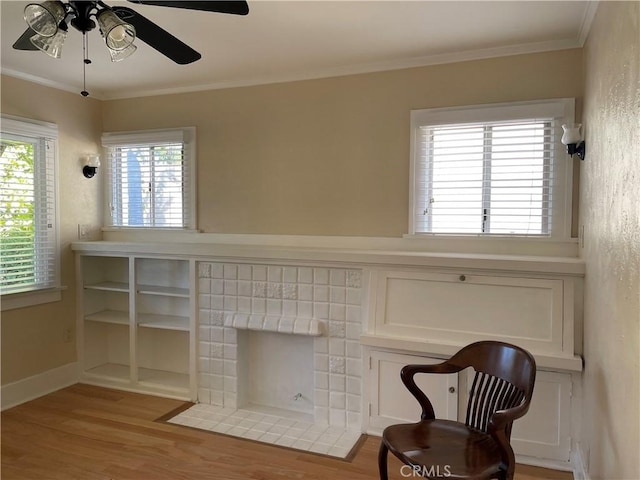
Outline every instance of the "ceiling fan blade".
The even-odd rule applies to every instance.
[[[122,19],[134,26],[136,30],[136,37],[143,41],[156,50],[169,58],[175,62],[182,65],[194,62],[201,58],[201,54],[196,51],[150,20],[131,9],[127,7],[115,6],[111,9]]]
[[[19,50],[31,50],[36,51],[39,49],[31,43],[30,38],[37,33],[29,27],[18,39],[13,45],[13,48]]]
[[[205,11],[241,15],[248,15],[249,9],[247,2],[243,0],[232,1],[217,1],[213,0],[209,1],[173,1],[151,0],[127,0],[131,2],[139,4],[161,6],[179,8]]]

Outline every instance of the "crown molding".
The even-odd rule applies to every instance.
[[[578,34],[578,41],[581,48],[583,46],[587,39],[595,17],[599,4],[599,0],[588,1],[586,7]]]
[[[579,39],[564,39],[558,40],[480,49],[438,54],[371,63],[347,65],[330,68],[263,77],[227,81],[181,87],[161,89],[147,89],[129,90],[125,93],[121,92],[103,92],[91,93],[91,98],[102,100],[111,100],[196,92],[202,91],[244,87],[318,79],[415,68],[436,65],[544,52],[577,48],[581,48],[583,44]],[[1,73],[17,78],[73,93],[79,93],[79,87],[52,81],[44,78],[4,68]],[[581,29],[581,34],[589,28],[595,12],[595,7],[590,15],[585,15]]]

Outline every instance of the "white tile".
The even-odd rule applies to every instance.
[[[237,330],[234,328],[224,328],[224,343],[233,344],[237,344]]]
[[[315,401],[314,404],[315,405],[323,407],[328,407],[329,405],[329,394],[328,390],[316,389],[314,393],[314,397]]]
[[[268,284],[267,282],[267,298],[277,299],[281,299],[282,297],[282,284],[278,283],[269,282]]]
[[[237,276],[238,280],[251,280],[252,278],[252,267],[249,265],[238,265]]]
[[[204,309],[204,310],[212,308],[211,307],[211,299],[209,294],[200,293],[198,297],[198,305],[200,309]]]
[[[245,428],[252,428],[257,422],[248,418],[245,418],[238,423],[238,426]]]
[[[236,361],[230,360],[226,360],[225,358],[224,363],[224,373],[226,376],[230,376],[234,377],[237,375],[236,370],[236,365],[237,367]]]
[[[282,315],[282,300],[268,299],[267,302],[267,314],[270,315]]]
[[[348,358],[346,361],[346,373],[351,376],[362,376],[362,361],[359,359]]]
[[[329,451],[331,447],[332,446],[320,443],[316,443],[312,445],[312,446],[309,450],[309,451],[320,454],[328,454]]]
[[[344,356],[345,354],[345,340],[341,338],[329,338],[329,355]],[[330,324],[330,333],[331,331],[331,322]]]
[[[224,310],[224,296],[220,295],[212,295],[211,298],[211,308],[215,310]]]
[[[345,427],[346,423],[346,417],[344,409],[335,409],[331,408],[329,414],[329,421],[330,425],[340,427]]]
[[[294,323],[293,334],[305,335],[309,333],[311,324],[310,319],[302,318],[296,318]]]
[[[282,289],[282,298],[290,300],[295,300],[298,298],[297,291],[297,285],[295,284],[283,284]]]
[[[252,293],[253,297],[260,298],[266,298],[267,294],[267,284],[266,282],[258,281],[254,281],[252,284]]]
[[[290,447],[296,440],[296,438],[287,436],[282,436],[276,440],[274,444],[287,447]]]
[[[336,374],[345,374],[345,358],[341,356],[329,356],[329,372]]]
[[[208,278],[200,278],[199,281],[199,287],[198,289],[199,293],[211,294],[211,280]]]
[[[313,444],[313,442],[309,440],[303,439],[299,439],[291,446],[298,450],[307,451],[308,451]]]
[[[319,319],[328,319],[329,317],[329,304],[327,303],[320,303],[314,302],[313,305],[313,317]]]
[[[340,286],[344,287],[346,284],[346,271],[341,269],[331,269],[330,274],[330,285]]]
[[[283,282],[288,283],[297,283],[298,271],[299,270],[295,267],[284,267],[283,272]]]
[[[317,364],[316,362],[316,370],[314,373],[314,384],[315,388],[328,390],[329,386],[329,373],[322,371],[318,371]],[[325,354],[324,358],[327,358]],[[323,361],[325,359],[319,359]]]
[[[218,326],[219,326],[223,325],[224,313],[222,310],[216,310],[212,311],[210,316],[211,320],[211,325]]]
[[[200,341],[198,345],[198,351],[200,356],[209,357],[210,355],[210,343],[208,342],[204,342]]]
[[[324,285],[315,285],[313,289],[313,298],[315,302],[329,302],[329,287]]]
[[[252,309],[251,308],[251,298],[247,297],[238,297],[237,300],[237,311],[241,313],[251,313]]]
[[[198,318],[198,323],[201,325],[210,325],[211,323],[211,311],[207,309],[200,309],[198,313],[199,313]]]
[[[346,300],[347,304],[354,305],[361,305],[362,296],[361,291],[361,289],[349,288],[347,288],[346,293]]]
[[[214,279],[212,280],[211,281],[211,294],[222,295],[224,292],[224,280],[220,279]]]
[[[211,374],[218,375],[222,375],[224,372],[224,362],[223,360],[218,358],[214,358],[209,360],[209,371]]]
[[[283,276],[283,268],[278,266],[270,266],[266,269],[268,273],[267,278],[269,282],[282,282]]]
[[[281,425],[272,425],[268,430],[269,433],[276,434],[279,436],[283,435],[289,428],[289,426]]]
[[[329,422],[329,409],[330,408],[326,407],[315,406],[314,409],[314,417],[316,422],[320,423],[324,423],[328,424]]]
[[[210,401],[210,390],[201,388],[199,389],[198,390],[198,400],[201,402],[205,403],[209,403]]]
[[[223,268],[223,275],[225,279],[237,279],[237,265],[229,264],[225,264]]]
[[[346,328],[346,338],[350,340],[359,340],[362,333],[362,328],[360,324],[352,323],[347,323]]]
[[[224,327],[214,326],[210,329],[211,336],[211,340],[212,342],[221,343],[224,341]]]
[[[201,373],[209,373],[209,357],[200,357],[198,360],[198,371]]]
[[[278,332],[283,333],[293,333],[294,319],[293,317],[282,317],[280,320],[278,327]]]
[[[340,287],[332,286],[330,289],[330,296],[329,298],[331,303],[338,303],[342,304],[346,303],[346,290],[344,287]]]
[[[360,288],[362,285],[362,275],[361,271],[358,271],[351,270],[347,271],[346,279],[346,283],[348,287]]]
[[[361,411],[361,398],[362,397],[354,395],[348,394],[346,396],[346,406],[347,410],[351,412],[360,413]]]
[[[282,315],[287,316],[296,316],[297,314],[297,302],[292,300],[284,300],[282,303]]]
[[[344,321],[346,318],[346,306],[341,304],[337,304],[331,303],[329,311],[329,320],[339,320]]]
[[[256,330],[263,330],[266,317],[267,316],[259,315],[250,315],[249,320],[247,326],[249,329]]]
[[[361,347],[360,342],[351,340],[347,341],[346,342],[346,356],[349,358],[361,358]]]
[[[362,420],[361,413],[357,412],[353,412],[347,411],[347,427],[349,428],[356,429],[360,429],[362,424]]]
[[[229,429],[226,433],[233,436],[242,437],[243,434],[248,431],[248,429],[237,426],[232,427],[234,428]]]
[[[313,280],[314,284],[320,284],[327,285],[329,282],[329,270],[325,268],[314,268],[313,271]]]
[[[223,405],[226,406],[231,406],[236,407],[237,405],[237,396],[235,393],[229,392],[223,392],[223,397],[224,395],[223,401]]]
[[[223,265],[218,263],[215,263],[211,264],[211,277],[214,278],[219,279],[223,278]]]
[[[346,405],[346,396],[344,393],[336,392],[330,392],[330,409],[345,409]]]
[[[209,376],[211,389],[219,390],[223,390],[224,386],[224,377],[218,374],[214,374]]]
[[[314,369],[318,372],[329,372],[329,359],[328,355],[324,354],[314,354]]]
[[[267,279],[267,270],[266,266],[258,265],[252,267],[252,279],[255,281],[266,281]]]
[[[269,331],[275,332],[278,331],[278,326],[280,319],[280,317],[276,316],[265,316],[263,327],[264,330]]]
[[[301,283],[309,284],[313,282],[313,269],[308,267],[300,267],[302,268],[298,268],[298,282]]]
[[[306,429],[293,426],[294,427],[289,427],[287,431],[285,433],[286,436],[292,437],[298,439],[306,430]]]
[[[208,263],[199,262],[198,265],[198,276],[201,277],[210,277],[211,275],[211,265]]]
[[[332,446],[328,452],[328,455],[337,457],[341,458],[345,458],[349,453],[351,449],[351,448],[340,447],[338,446]]]
[[[314,340],[314,352],[317,353],[328,353],[328,340],[330,340],[326,337],[316,337]]]
[[[273,425],[268,423],[260,422],[252,426],[253,430],[259,431],[263,433],[268,432],[269,430]]]
[[[213,427],[212,431],[216,432],[217,433],[225,434],[235,426],[223,423],[219,423]]]
[[[261,313],[266,313],[266,299],[262,298],[252,298],[251,301],[251,309],[252,313],[256,314]]]
[[[222,391],[216,390],[211,390],[210,399],[210,403],[213,405],[223,405],[224,401],[224,395]]]
[[[361,307],[353,305],[346,305],[346,311],[345,318],[348,322],[352,322],[361,323],[362,320],[361,315]]]
[[[211,358],[216,359],[222,359],[224,355],[224,351],[223,348],[224,344],[222,343],[213,343],[212,342],[210,352],[211,350]]]
[[[237,345],[235,344],[230,344],[226,343],[228,344],[224,344],[223,351],[225,361],[226,360],[237,360]]]
[[[266,443],[274,444],[281,436],[282,435],[274,433],[268,432],[262,435],[262,436],[257,439],[260,441]]]
[[[335,392],[344,393],[346,389],[346,379],[345,375],[335,374],[330,374],[329,377],[330,391]]]
[[[304,318],[312,318],[313,316],[313,306],[312,302],[309,302],[301,301],[299,302],[298,303],[298,316]]]
[[[240,296],[250,297],[252,294],[252,282],[248,281],[238,281],[237,284],[237,294]]]
[[[298,287],[298,300],[307,301],[312,301],[313,299],[313,286],[311,285],[299,284]]]

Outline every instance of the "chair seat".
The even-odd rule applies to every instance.
[[[499,446],[490,435],[468,427],[464,424],[455,421],[434,419],[422,421],[415,424],[403,424],[388,426],[383,433],[383,441],[392,453],[404,463],[410,465],[421,466],[420,475],[429,478],[493,478],[500,470],[501,462]],[[410,472],[408,466],[402,472]]]

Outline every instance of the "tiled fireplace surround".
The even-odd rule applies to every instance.
[[[251,330],[276,331],[283,335],[303,335],[312,339],[313,351],[313,422],[360,431],[362,419],[362,365],[360,339],[362,328],[362,271],[356,269],[202,262],[199,265],[199,379],[198,398],[201,403],[236,409],[245,407],[239,404],[239,360],[243,354],[237,348],[247,342],[238,342],[239,336]],[[292,372],[283,371],[281,381],[286,384]]]

